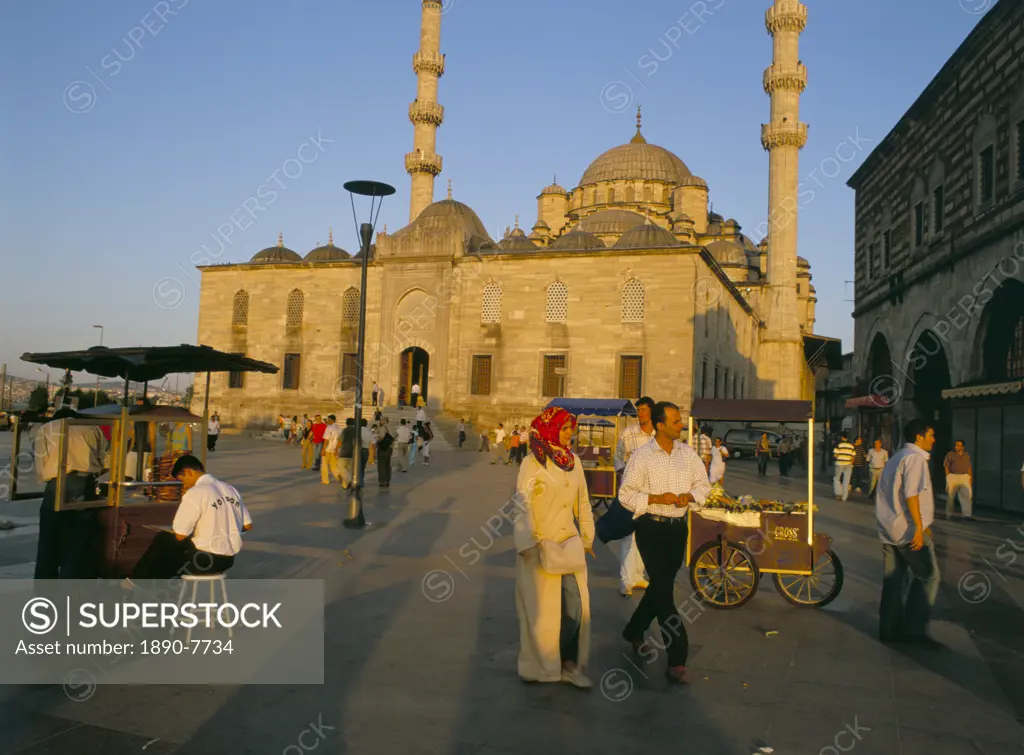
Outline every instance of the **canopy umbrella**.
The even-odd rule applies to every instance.
[[[623,399],[577,398],[555,398],[548,403],[548,408],[553,407],[561,408],[575,415],[608,416],[623,416],[636,417],[636,409],[629,400]]]

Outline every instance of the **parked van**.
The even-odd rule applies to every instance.
[[[730,459],[738,459],[746,457],[754,457],[756,453],[756,446],[765,431],[754,429],[733,429],[726,432],[723,442],[730,454]],[[769,431],[767,433],[772,457],[778,457],[777,447],[782,438],[780,434]]]

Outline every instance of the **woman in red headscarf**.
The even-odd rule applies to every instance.
[[[590,688],[591,682],[584,674],[590,647],[590,610],[585,552],[593,557],[594,523],[581,461],[569,448],[576,422],[574,416],[562,409],[548,408],[530,424],[530,454],[521,464],[517,485],[517,511],[514,534],[517,556],[516,600],[521,642],[517,672],[525,681],[569,683],[582,688]]]

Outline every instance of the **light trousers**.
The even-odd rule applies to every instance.
[[[853,469],[852,465],[843,465],[837,464],[835,468],[834,478],[833,482],[835,495],[841,497],[845,502],[848,498],[851,478]]]
[[[972,516],[972,488],[970,475],[962,474],[948,474],[946,477],[946,488],[947,492],[946,511],[947,515],[951,515],[954,509],[954,500],[958,495],[963,516],[968,517]]]

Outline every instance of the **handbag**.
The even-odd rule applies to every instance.
[[[586,558],[582,538],[577,534],[561,542],[542,540],[535,535],[539,545],[539,554],[542,569],[550,574],[557,575],[571,574],[586,569]],[[578,528],[578,514],[577,510],[579,498],[577,493],[576,505],[573,510],[574,522]]]
[[[636,520],[633,512],[627,509],[615,498],[609,506],[606,512],[596,521],[595,526],[596,533],[601,542],[606,544],[612,541],[620,540],[629,537],[634,533],[636,526]]]

